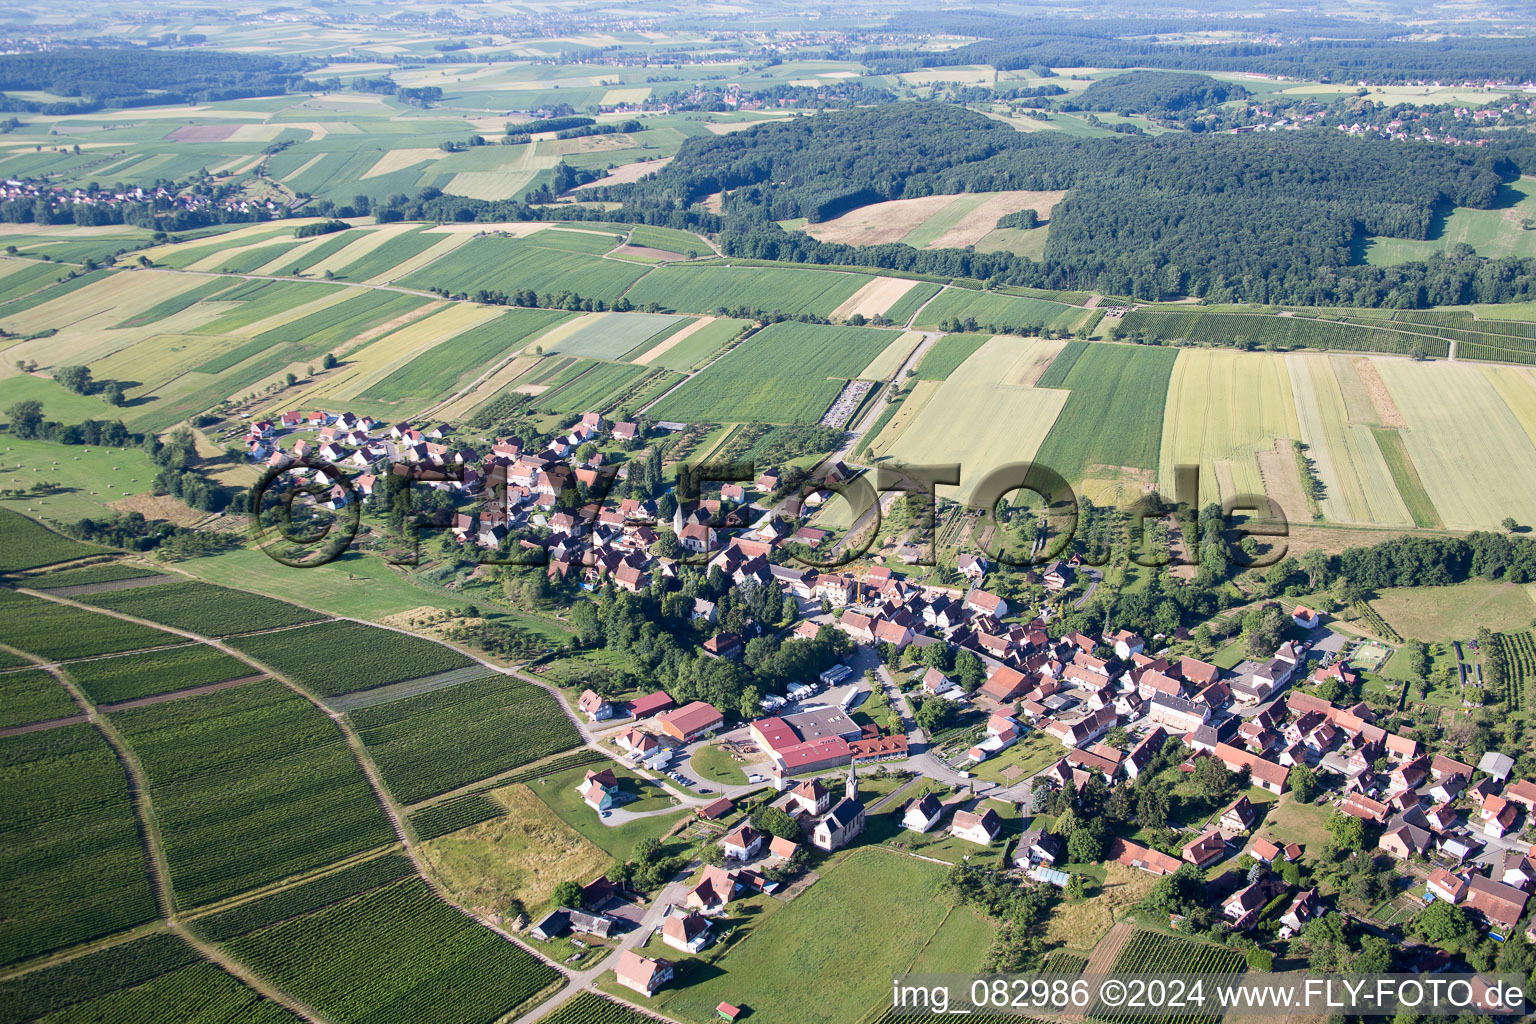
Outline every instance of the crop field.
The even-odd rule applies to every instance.
[[[649,1024],[655,1019],[592,992],[583,992],[540,1020],[539,1024]]]
[[[824,326],[783,322],[765,328],[735,348],[653,408],[656,418],[689,422],[758,421],[769,423],[815,423],[837,395],[846,381],[858,374],[895,339],[893,332],[869,328]]]
[[[247,664],[213,647],[201,644],[191,644],[186,646],[77,662],[68,667],[68,675],[96,704],[109,704],[197,687],[255,675],[257,671]]]
[[[821,223],[806,225],[805,231],[820,240],[858,245],[875,245],[898,241],[919,248],[961,248],[975,244],[996,227],[997,220],[1007,214],[1033,207],[1045,220],[1064,192],[1004,191],[931,196],[886,201],[861,207]]]
[[[1456,365],[1428,365],[1399,360],[1376,360],[1378,369],[1407,425],[1400,434],[1426,493],[1446,525],[1453,529],[1491,528],[1507,515],[1524,523],[1536,505],[1536,445],[1528,431],[1536,398],[1524,370]],[[1492,381],[1501,377],[1508,379],[1507,393],[1523,411],[1518,415]]]
[[[1380,317],[1359,317],[1349,321],[1308,316],[1285,316],[1257,313],[1199,312],[1142,309],[1125,314],[1113,335],[1120,339],[1144,338],[1215,345],[1369,351],[1410,355],[1420,348],[1427,355],[1445,357],[1450,347],[1433,329],[1407,324],[1397,324]]]
[[[173,627],[216,637],[296,625],[317,620],[322,615],[296,605],[266,597],[190,580],[173,582],[80,596],[82,602]]]
[[[510,309],[496,317],[460,333],[428,349],[359,395],[359,400],[384,405],[397,405],[413,399],[423,402],[451,394],[477,376],[486,365],[494,363],[516,349],[525,341],[568,319],[572,315],[561,311],[534,309]]]
[[[1175,466],[1199,465],[1201,505],[1236,494],[1260,494],[1266,491],[1257,456],[1260,451],[1272,449],[1276,438],[1299,439],[1300,435],[1286,364],[1279,354],[1251,353],[1214,349],[1180,349],[1169,380],[1158,464],[1158,483],[1171,500]],[[1299,522],[1308,518],[1306,507],[1285,509],[1288,517]]]
[[[277,682],[256,682],[244,686],[120,712],[112,717],[139,757],[148,776],[178,905],[184,908],[208,903],[300,873],[394,840],[380,806],[340,732],[324,713]],[[230,787],[229,778],[240,778],[240,786]]]
[[[0,728],[69,717],[82,713],[69,694],[51,674],[43,670],[24,669],[0,673]]]
[[[919,332],[903,332],[898,335],[856,376],[860,379],[882,381],[890,380],[898,371],[923,337]]]
[[[399,281],[404,286],[425,289],[435,287],[472,295],[481,288],[508,293],[520,289],[531,289],[539,294],[571,292],[611,302],[648,271],[646,267],[587,254],[536,246],[527,239],[484,237],[473,239]],[[630,297],[636,305],[648,301]]]
[[[31,956],[79,943],[151,920],[157,911],[123,765],[93,725],[81,724],[0,739],[0,869],[7,881],[0,893],[0,964],[7,965]]]
[[[656,302],[663,308],[680,312],[718,312],[740,308],[827,316],[870,281],[868,275],[789,268],[759,267],[744,268],[713,265],[657,267],[640,280],[625,295],[635,306]]]
[[[539,687],[497,674],[434,692],[353,711],[349,715],[392,792],[404,803],[414,803],[580,744],[580,737],[552,696]]]
[[[321,696],[335,696],[472,665],[470,659],[450,647],[417,636],[350,621],[333,621],[302,627],[303,632],[278,632],[238,638],[232,645]]]
[[[49,1024],[92,1024],[96,1022],[205,1020],[228,1024],[298,1024],[300,1019],[281,1006],[268,1000],[213,963],[200,962],[161,975],[143,984],[73,1005],[46,1018]]]
[[[366,282],[388,273],[408,260],[441,243],[442,236],[430,234],[423,227],[410,231],[390,236],[366,252],[355,252],[350,248],[339,253],[328,262],[338,262],[344,258],[351,260],[331,269],[341,280]]]
[[[942,381],[948,378],[961,364],[990,340],[991,336],[983,334],[947,334],[940,338],[926,353],[916,368],[918,379],[924,381]]]
[[[1084,308],[1037,298],[952,287],[946,289],[923,308],[914,326],[932,328],[949,319],[976,320],[979,330],[1027,334],[1045,326],[1056,330],[1072,330],[1087,319],[1089,311]]]
[[[1155,974],[1168,972],[1171,966],[1184,973],[1237,974],[1246,971],[1246,963],[1242,954],[1233,949],[1181,939],[1157,932],[1137,930],[1122,948],[1111,971],[1116,974]],[[1096,1004],[1087,1011],[1091,1019],[1109,1024],[1124,1024],[1145,1019],[1145,1014]],[[1215,1012],[1194,1012],[1166,1015],[1172,1024],[1216,1024],[1222,1017],[1218,1007]]]
[[[1372,522],[1385,525],[1408,525],[1413,521],[1393,482],[1392,476],[1368,423],[1351,422],[1343,390],[1328,356],[1312,353],[1290,353],[1285,356],[1302,437],[1325,489],[1320,503],[1325,517],[1337,522]],[[1376,364],[1390,382],[1388,367],[1404,360],[1379,360]],[[1450,518],[1434,491],[1429,492],[1449,524]],[[1408,449],[1417,465],[1418,455],[1410,438]],[[1405,405],[1394,391],[1400,409]]]
[[[1364,250],[1364,262],[1378,266],[1392,266],[1407,262],[1423,260],[1436,252],[1443,252],[1458,244],[1469,244],[1481,257],[1536,257],[1536,234],[1522,227],[1522,222],[1536,217],[1536,178],[1526,176],[1502,186],[1500,198],[1493,209],[1456,208],[1442,219],[1437,217],[1438,231],[1428,240],[1402,239],[1380,236],[1368,238]]]
[[[201,962],[200,954],[179,937],[164,930],[18,975],[0,983],[0,1021],[11,1024],[38,1019],[65,1008],[136,986],[183,967]]]
[[[885,310],[884,315],[898,325],[905,325],[917,312],[920,308],[937,294],[942,286],[936,283],[919,281],[897,301]]]
[[[654,248],[685,255],[691,250],[701,255],[707,255],[710,251],[708,244],[704,239],[694,233],[683,230],[645,225],[635,225],[630,232],[630,244],[643,247]]]
[[[18,580],[20,584],[30,589],[49,590],[99,583],[133,579],[146,579],[160,574],[151,569],[114,561],[56,570]]]
[[[342,900],[414,874],[416,870],[411,860],[402,853],[388,853],[237,905],[196,918],[194,925],[196,932],[209,941],[222,942],[322,908]]]
[[[438,899],[423,881],[408,878],[325,909],[231,941],[224,948],[258,974],[340,1024],[412,1024],[429,1019],[436,1024],[490,1024],[559,979],[557,971]]]
[[[558,414],[596,410],[607,411],[616,397],[647,374],[646,368],[627,363],[604,363],[589,363],[584,370],[558,387],[542,393],[532,402],[537,407]]]
[[[914,280],[890,277],[871,277],[867,283],[835,309],[831,315],[834,320],[847,320],[856,314],[868,318],[884,316],[888,309],[904,298],[907,292],[924,283]]]
[[[792,1020],[809,1024],[833,1024],[860,1019],[890,999],[888,975],[906,969],[916,949],[922,948],[943,923],[947,910],[935,896],[944,871],[939,865],[871,849],[857,851],[824,873],[812,888],[764,921],[712,969],[680,979],[685,987],[667,987],[657,1001],[661,1011],[690,1021],[708,1021],[721,1000],[748,1006],[768,1020]],[[823,989],[819,999],[807,1002],[799,981],[808,964],[841,982]]]
[[[413,813],[409,817],[410,824],[420,840],[424,842],[441,837],[500,816],[505,813],[505,809],[486,795],[477,793],[464,796],[427,807]]]
[[[1416,526],[1428,529],[1444,529],[1443,524],[1408,452],[1401,430],[1393,428],[1373,426],[1371,429],[1397,489]]]
[[[541,346],[546,353],[560,353],[604,359],[616,360],[654,336],[683,322],[685,318],[671,315],[640,313],[592,313],[567,326],[576,329],[560,332],[559,340],[553,340]]]
[[[52,660],[97,655],[181,643],[182,637],[152,628],[25,595],[0,590],[0,616],[6,620],[5,640],[9,645]]]
[[[695,321],[672,335],[648,352],[635,357],[638,362],[679,372],[688,372],[703,364],[750,325],[750,321],[726,318],[705,317]]]
[[[11,572],[37,568],[100,553],[108,549],[96,545],[83,543],[64,536],[16,512],[0,508],[0,566],[0,572]]]
[[[1100,343],[1072,343],[1086,346],[1074,361],[1062,384],[1071,393],[1035,458],[1072,483],[1083,482],[1086,490],[1108,485],[1129,470],[1129,476],[1141,484],[1148,483],[1158,464],[1168,383],[1178,352],[1161,348],[1131,347]]]
[[[961,481],[957,488],[940,487],[939,496],[969,502],[976,487],[988,473],[1002,466],[1031,460],[1069,398],[1067,391],[1021,385],[1017,381],[1043,354],[1060,352],[1062,343],[1003,336],[991,338],[952,372],[887,450],[891,459],[916,465],[960,463]]]

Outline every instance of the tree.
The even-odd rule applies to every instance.
[[[1302,569],[1307,577],[1309,590],[1317,590],[1324,584],[1329,562],[1329,555],[1320,548],[1312,548],[1303,554],[1300,561]]]
[[[1277,604],[1266,604],[1249,612],[1243,619],[1243,635],[1248,653],[1253,656],[1267,656],[1275,651],[1281,644],[1285,630],[1285,616]]]
[[[334,368],[337,364],[337,359],[332,353],[328,352],[323,355],[321,362],[322,369],[327,370]]]
[[[766,804],[751,813],[750,820],[755,827],[776,837],[798,843],[803,839],[802,831],[795,819],[782,810]]]
[[[1207,797],[1214,801],[1221,801],[1229,795],[1235,787],[1234,774],[1219,760],[1210,755],[1197,760],[1194,775],[1196,784]]]
[[[1413,919],[1412,933],[1443,949],[1457,949],[1468,938],[1477,936],[1475,927],[1462,908],[1444,900],[1437,900],[1428,906]]]
[[[1097,828],[1086,825],[1075,829],[1069,834],[1067,841],[1067,850],[1070,860],[1075,863],[1094,863],[1102,859],[1104,851],[1104,835],[1102,819],[1092,819]]]
[[[1512,517],[1505,517],[1501,522],[1501,526],[1507,533],[1514,534],[1518,529],[1518,522]]]
[[[296,374],[290,372],[285,375],[285,383],[287,387],[293,387],[298,381]]]
[[[1363,850],[1366,845],[1366,832],[1364,819],[1335,810],[1330,816],[1326,826],[1333,837],[1335,844],[1344,850],[1355,851]]]
[[[69,365],[57,368],[54,373],[54,379],[68,390],[77,394],[89,394],[93,386],[91,370],[85,365]]]
[[[126,400],[123,386],[116,380],[107,382],[102,392],[102,398],[109,406],[120,407],[124,405]]]
[[[1315,771],[1309,766],[1305,764],[1297,764],[1291,768],[1287,780],[1295,800],[1300,803],[1310,803],[1317,793],[1319,786]]]
[[[35,400],[22,400],[13,404],[6,412],[10,432],[20,439],[32,439],[37,437],[44,421],[42,402]]]
[[[954,668],[961,687],[967,693],[974,692],[985,681],[986,675],[984,666],[980,659],[975,653],[968,650],[961,650],[955,655]]]
[[[553,898],[556,905],[570,909],[580,909],[582,905],[582,887],[574,881],[563,881],[556,886],[553,893]]]

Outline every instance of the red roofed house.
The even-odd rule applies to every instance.
[[[1110,841],[1107,853],[1107,859],[1128,867],[1133,867],[1159,876],[1171,874],[1181,866],[1180,860],[1169,855],[1116,837]]]
[[[1004,666],[998,668],[980,688],[983,693],[1001,703],[1013,701],[1029,689],[1028,677],[1011,668]]]
[[[673,978],[673,964],[669,961],[644,957],[630,950],[622,950],[615,972],[618,983],[648,997]]]
[[[1469,884],[1469,890],[1464,903],[1467,908],[1477,911],[1485,918],[1492,929],[1507,937],[1518,922],[1525,906],[1528,896],[1524,891],[1479,875],[1472,875]]]
[[[1226,843],[1218,830],[1213,829],[1204,833],[1196,839],[1183,847],[1182,858],[1187,862],[1203,868],[1221,858],[1226,851]]]
[[[658,720],[663,730],[669,735],[681,742],[688,743],[702,735],[718,728],[724,723],[723,715],[711,705],[702,701],[695,701],[683,707],[660,716]]]
[[[657,691],[631,701],[629,707],[630,712],[636,720],[644,719],[675,706],[672,698],[663,691]]]
[[[967,594],[963,603],[964,607],[983,615],[987,615],[999,619],[1007,615],[1008,607],[1007,603],[1003,598],[978,589],[974,589]]]
[[[1502,795],[1508,801],[1525,807],[1528,812],[1536,809],[1536,783],[1522,779],[1507,785]]]
[[[1429,875],[1427,887],[1437,898],[1455,904],[1460,902],[1465,896],[1469,887],[1468,882],[1443,867],[1437,867]]]
[[[600,772],[587,771],[582,782],[577,789],[584,802],[594,809],[600,811],[609,809],[614,803],[614,795],[618,792],[619,783],[612,769],[605,769]]]
[[[766,835],[754,828],[749,824],[743,823],[728,834],[720,841],[726,859],[749,860],[756,855],[761,848]]]
[[[1380,824],[1385,823],[1388,817],[1389,807],[1358,792],[1351,792],[1341,803],[1339,809],[1344,813]]]

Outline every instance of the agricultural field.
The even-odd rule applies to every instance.
[[[1061,351],[1062,343],[1002,335],[989,339],[952,372],[893,442],[882,441],[891,460],[917,465],[960,463],[962,476],[958,488],[940,487],[939,497],[968,502],[973,499],[976,486],[991,472],[1003,466],[1032,460],[1069,397],[1067,391],[1024,385],[1040,359]],[[1008,430],[999,430],[999,424],[1008,424]]]
[[[134,987],[181,968],[201,962],[200,954],[179,937],[166,931],[156,931],[144,936],[112,945],[12,977],[0,983],[0,1019],[7,1024],[15,1024],[40,1018],[68,1007]]]
[[[503,807],[484,794],[473,793],[425,807],[409,815],[410,823],[418,838],[424,842],[454,833],[500,816],[505,812]]]
[[[1432,226],[1432,237],[1426,240],[1393,238],[1381,236],[1367,238],[1363,251],[1363,261],[1376,266],[1392,266],[1407,262],[1423,260],[1437,252],[1443,252],[1458,244],[1470,245],[1480,256],[1493,258],[1514,256],[1527,257],[1536,256],[1536,233],[1522,228],[1522,221],[1536,219],[1536,178],[1525,176],[1502,186],[1492,209],[1455,208],[1446,216],[1438,216]]]
[[[688,422],[755,421],[770,423],[815,423],[842,389],[844,383],[862,372],[897,336],[891,331],[856,327],[833,327],[785,322],[768,326],[733,349],[650,410],[656,418]]]
[[[1155,309],[1140,309],[1125,314],[1114,331],[1114,337],[1123,340],[1151,339],[1223,346],[1293,349],[1302,348],[1410,354],[1421,352],[1428,356],[1445,357],[1450,351],[1441,329],[1419,323],[1397,323],[1385,317],[1370,315],[1353,316],[1346,321],[1337,310],[1308,311],[1308,315],[1278,315],[1274,312],[1190,311],[1176,307]]]
[[[212,647],[200,643],[160,650],[101,658],[73,663],[68,668],[68,675],[95,704],[109,704],[199,687],[255,675],[257,671],[246,663]]]
[[[1260,452],[1274,451],[1276,439],[1301,439],[1286,364],[1280,355],[1215,349],[1180,349],[1169,380],[1156,478],[1166,497],[1172,499],[1176,465],[1199,466],[1200,505],[1241,494],[1268,494],[1282,504],[1289,519],[1300,522],[1310,518],[1303,500],[1299,505],[1285,488],[1267,483],[1261,471]]]
[[[881,381],[886,381],[893,378],[923,338],[919,332],[903,332],[898,335],[857,375],[859,379]]]
[[[1089,311],[1081,307],[1039,298],[955,287],[946,289],[921,309],[914,326],[922,328],[935,328],[946,320],[975,321],[977,325],[971,330],[1000,331],[1021,334],[1029,334],[1042,327],[1060,331],[1072,331],[1088,319]]]
[[[6,620],[5,640],[7,644],[51,660],[84,657],[181,643],[184,638],[149,627],[22,594],[0,591],[0,616]]]
[[[228,909],[216,911],[193,919],[196,933],[209,941],[221,942],[265,928],[301,914],[309,913],[358,894],[415,874],[413,862],[403,853],[388,853],[236,905]]]
[[[537,345],[546,354],[565,354],[612,360],[617,360],[655,336],[685,322],[685,318],[671,315],[640,313],[588,313],[548,334]]]
[[[320,614],[299,606],[271,598],[190,580],[172,582],[79,596],[78,601],[176,628],[218,637],[297,625],[323,618]]]
[[[185,908],[220,900],[394,841],[387,820],[340,732],[324,713],[276,682],[255,682],[239,687],[116,713],[113,720],[138,755],[147,773],[178,906]],[[227,785],[232,776],[242,779],[238,788]]]
[[[159,575],[154,570],[120,562],[112,561],[77,567],[60,569],[17,579],[18,584],[30,589],[49,590],[134,579],[146,579]]]
[[[69,694],[53,675],[40,669],[23,669],[0,673],[0,729],[9,727],[70,717],[82,713]]]
[[[414,803],[580,744],[580,736],[562,712],[556,699],[543,689],[498,673],[430,693],[355,710],[348,714],[391,791],[403,803]]]
[[[608,411],[617,397],[628,391],[631,385],[647,376],[646,368],[626,363],[584,363],[579,372],[560,384],[538,395],[532,405],[557,415],[594,410]]]
[[[413,1024],[426,1019],[442,1024],[490,1024],[558,981],[559,974],[517,946],[439,900],[424,882],[413,878],[396,882],[327,908],[230,941],[223,948],[259,975],[315,1008],[337,1024]]]
[[[152,920],[157,910],[124,767],[93,725],[79,724],[0,739],[0,870],[8,882],[0,893],[0,966],[90,940]]]
[[[636,306],[658,303],[662,308],[679,312],[711,313],[741,308],[828,316],[871,280],[864,274],[771,267],[728,267],[715,264],[692,265],[655,267],[624,294]]]
[[[889,975],[902,972],[944,921],[947,909],[935,896],[944,871],[939,865],[871,849],[856,851],[829,870],[807,892],[754,928],[752,935],[707,969],[684,969],[674,985],[663,990],[654,1001],[660,1012],[703,1024],[722,1000],[749,1007],[766,1018],[818,1024],[858,1020],[889,999]],[[823,987],[821,999],[807,1003],[800,980],[810,964],[822,975],[840,979],[839,984]],[[991,927],[973,916],[970,927],[984,931]]]
[[[550,903],[555,887],[566,880],[585,884],[614,865],[614,858],[560,819],[524,784],[502,787],[489,796],[474,796],[477,821],[453,819],[454,829],[436,836],[422,833],[422,855],[435,877],[442,881],[455,898],[472,905],[504,905],[509,898],[517,898],[533,912]],[[431,812],[434,808],[412,816],[412,821]],[[495,813],[485,817],[486,805]]]
[[[1237,974],[1246,971],[1246,963],[1242,954],[1230,948],[1178,938],[1158,932],[1138,930],[1125,943],[1110,970],[1116,974],[1154,974],[1167,972],[1170,965],[1177,965],[1177,970],[1184,973]],[[1142,1019],[1143,1015],[1095,1005],[1088,1010],[1090,1016],[1107,1024],[1118,1024]],[[1214,1013],[1169,1014],[1168,1018],[1176,1024],[1213,1024],[1222,1018],[1219,1010]]]
[[[302,627],[302,632],[287,631],[240,637],[231,645],[321,696],[335,696],[456,669],[472,664],[469,658],[450,647],[418,636],[349,621],[333,621]]]
[[[0,508],[0,572],[12,572],[37,568],[102,553],[108,549],[96,545],[83,543],[61,535],[27,517],[8,509]]]
[[[1519,584],[1474,580],[1452,586],[1432,587],[1383,588],[1371,599],[1371,606],[1399,635],[1429,642],[1463,640],[1476,636],[1479,627],[1485,626],[1495,632],[1528,628],[1536,618],[1536,603],[1527,589]]]
[[[542,295],[574,292],[584,297],[613,302],[647,272],[647,267],[588,254],[540,246],[535,238],[476,237],[397,282],[403,286],[422,289],[439,288],[471,295],[482,288],[507,293],[520,289],[530,289]],[[639,306],[646,301],[630,295],[631,302]]]
[[[928,349],[916,368],[918,379],[922,381],[943,381],[956,371],[961,364],[990,340],[990,336],[983,334],[946,334]]]
[[[582,992],[540,1020],[539,1024],[650,1024],[653,1018],[592,992]]]
[[[819,240],[857,245],[875,245],[898,242],[918,248],[961,248],[981,242],[986,235],[995,230],[998,218],[1026,209],[1035,209],[1043,221],[1065,193],[1059,192],[1005,191],[926,196],[918,198],[893,200],[863,206],[826,221],[806,225],[803,230]]]
[[[1116,505],[1135,499],[1152,480],[1158,463],[1168,382],[1178,353],[1166,349],[1073,342],[1085,346],[1060,384],[1071,393],[1036,455],[1036,459],[1096,499],[1114,493]]]
[[[676,229],[652,226],[642,224],[633,227],[629,235],[629,241],[631,245],[668,251],[685,256],[690,250],[702,255],[707,254],[711,251],[707,241],[692,232]]]
[[[669,336],[658,345],[632,357],[636,362],[679,372],[688,372],[700,366],[750,326],[750,321],[726,318],[703,317]]]
[[[199,962],[159,976],[143,984],[79,1003],[47,1017],[48,1024],[92,1024],[99,1021],[127,1021],[216,1020],[223,1024],[297,1024],[301,1019],[282,1007],[268,1000],[213,963]]]

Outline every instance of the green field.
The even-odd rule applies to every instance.
[[[704,362],[737,336],[749,325],[750,321],[726,318],[716,318],[691,333],[663,352],[642,359],[646,364],[680,372],[688,372]]]
[[[471,295],[482,289],[508,293],[520,289],[531,289],[540,294],[571,292],[612,302],[647,271],[646,267],[582,253],[565,252],[532,244],[529,240],[505,238],[475,238],[418,271],[399,280],[401,286],[426,289],[436,287]],[[643,301],[630,298],[637,306]]]
[[[9,645],[52,660],[90,656],[181,643],[182,637],[156,629],[13,592],[0,591],[0,615],[6,619],[5,640]]]
[[[626,363],[592,362],[582,364],[582,371],[558,386],[535,397],[531,404],[537,408],[560,414],[607,409],[615,396],[624,391],[648,372],[647,368]]]
[[[1362,316],[1346,321],[1333,311],[1326,320],[1320,316],[1281,316],[1271,313],[1142,309],[1124,314],[1113,336],[1119,339],[1150,339],[1226,346],[1293,349],[1302,348],[1411,354],[1421,349],[1427,355],[1445,357],[1450,348],[1437,329],[1415,324],[1396,324],[1382,317]]]
[[[667,266],[654,269],[626,293],[626,299],[638,306],[654,302],[671,311],[707,313],[751,308],[788,314],[805,313],[827,316],[869,281],[866,275],[786,268],[762,267],[741,268],[702,264],[695,266]]]
[[[141,984],[180,968],[200,962],[200,955],[181,938],[168,932],[159,931],[18,975],[0,983],[0,1021],[11,1024],[40,1018],[69,1006],[106,996]]]
[[[158,913],[123,765],[93,725],[81,724],[0,739],[0,869],[7,881],[0,893],[0,966],[151,921]]]
[[[57,570],[19,580],[27,589],[48,590],[129,579],[142,579],[158,575],[154,570],[114,561]]]
[[[190,580],[178,581],[79,596],[81,602],[177,628],[217,637],[296,625],[323,618],[320,614],[293,604],[258,595]]]
[[[1387,427],[1372,427],[1372,431],[1398,491],[1416,526],[1428,529],[1443,529],[1444,525],[1415,468],[1399,430]]]
[[[540,688],[503,675],[495,674],[417,696],[354,710],[348,714],[391,791],[404,804],[414,803],[580,744],[580,737],[553,696]]]
[[[824,873],[816,885],[754,929],[751,936],[708,966],[687,970],[655,1000],[660,1011],[702,1024],[713,1018],[715,1005],[723,1001],[747,1007],[765,1020],[828,1024],[859,1020],[890,999],[890,975],[902,972],[952,913],[936,896],[944,868],[918,859],[867,850],[855,852]],[[802,983],[806,971],[839,983],[822,987],[818,999],[807,1001]],[[990,926],[969,914],[970,928],[985,933]]]
[[[916,368],[918,380],[942,381],[946,379],[968,358],[984,345],[991,336],[983,334],[950,334],[942,337],[928,350]]]
[[[413,877],[232,941],[223,947],[264,978],[312,1006],[337,1024],[491,1024],[559,978],[555,970],[438,899],[425,883]]]
[[[77,662],[69,666],[68,674],[94,703],[107,704],[207,685],[257,674],[256,670],[244,662],[207,645],[190,644],[186,646]]]
[[[691,251],[699,255],[708,255],[711,251],[707,241],[695,234],[682,230],[644,225],[636,225],[630,232],[630,244],[637,246],[654,248],[685,255]]]
[[[1088,311],[1083,308],[1043,299],[952,287],[947,289],[924,308],[915,327],[933,327],[948,319],[976,320],[979,330],[1003,333],[1032,333],[1040,328],[1048,327],[1057,330],[1071,330],[1087,319]]]
[[[1502,186],[1493,209],[1454,208],[1448,215],[1438,215],[1432,225],[1432,236],[1427,240],[1393,238],[1382,236],[1367,237],[1363,251],[1364,262],[1377,266],[1393,266],[1412,261],[1422,261],[1457,244],[1469,244],[1481,257],[1536,257],[1536,233],[1522,228],[1522,221],[1536,218],[1536,178],[1526,176]]]
[[[656,418],[691,422],[756,421],[771,423],[815,423],[842,389],[843,383],[861,372],[895,337],[891,331],[856,327],[833,327],[785,322],[771,325],[737,346],[652,409]]]
[[[302,627],[302,631],[284,631],[237,638],[232,645],[321,696],[335,696],[468,666],[471,660],[450,647],[414,635],[349,621],[333,621]]]
[[[931,282],[918,282],[895,303],[886,310],[884,316],[897,325],[903,325],[927,302],[936,295],[942,286]]]
[[[0,673],[0,728],[68,717],[82,713],[69,694],[51,674],[43,670],[25,669]]]
[[[443,235],[429,234],[423,229],[405,233],[392,238],[346,265],[335,273],[338,278],[351,281],[365,281],[384,274],[408,259],[425,251],[443,240]]]
[[[387,820],[340,732],[324,713],[277,682],[255,682],[243,686],[116,713],[112,718],[138,755],[147,774],[178,904],[184,908],[220,900],[394,841]]]
[[[1113,478],[1123,471],[1155,471],[1158,464],[1167,387],[1177,354],[1172,350],[1093,343],[1081,351],[1062,383],[1071,393],[1035,458],[1071,482],[1094,478]]]
[[[446,397],[470,382],[489,365],[512,353],[528,339],[570,318],[570,314],[561,311],[534,309],[511,309],[494,319],[466,331],[436,345],[358,395],[360,402],[397,403],[412,399],[432,400]]]
[[[141,985],[79,1003],[46,1018],[48,1024],[94,1024],[106,1021],[136,1021],[215,1020],[223,1024],[296,1024],[300,1019],[282,1007],[269,1001],[211,962],[200,962],[159,976]]]
[[[671,315],[640,313],[607,313],[593,315],[585,320],[573,331],[560,337],[557,341],[543,345],[544,352],[567,354],[603,359],[618,359],[652,337],[682,322],[683,318]]]
[[[389,853],[341,869],[249,901],[196,918],[194,928],[198,934],[209,941],[222,942],[278,923],[301,914],[308,913],[415,873],[414,863],[403,853]]]
[[[11,572],[36,568],[104,552],[108,549],[95,545],[83,543],[64,536],[16,512],[0,508],[0,562],[0,572]]]

